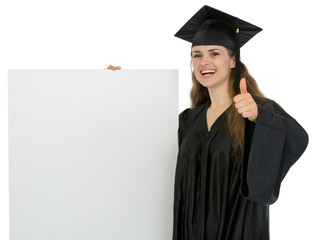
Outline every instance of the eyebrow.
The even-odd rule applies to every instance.
[[[219,51],[223,51],[220,49],[209,49],[208,52],[212,52],[218,50]],[[201,53],[201,51],[196,51],[198,50],[191,52],[193,53]]]

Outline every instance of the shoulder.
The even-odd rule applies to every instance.
[[[269,126],[272,128],[279,129],[283,129],[288,128],[290,133],[291,132],[296,132],[305,133],[302,135],[306,135],[304,130],[300,124],[277,103],[274,101],[270,99],[262,97],[257,97],[253,99],[256,101],[258,108],[258,113],[257,124],[264,126]]]
[[[182,111],[179,115],[179,126],[182,130],[183,129],[185,125],[189,125],[196,119],[200,117],[201,117],[202,114],[204,109],[206,108],[209,103],[209,101],[207,101],[193,108],[188,108]]]
[[[255,96],[254,99],[258,106],[258,109],[262,108],[275,113],[278,114],[285,115],[286,113],[285,111],[278,103],[271,99],[264,97],[259,97]]]
[[[182,119],[193,118],[198,115],[202,113],[208,102],[209,101],[205,102],[193,108],[188,108],[182,111],[179,115],[179,119]]]

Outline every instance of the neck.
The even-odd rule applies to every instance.
[[[221,85],[212,87],[209,87],[208,90],[211,101],[211,106],[209,106],[213,109],[217,109],[216,108],[229,105],[233,103],[232,97],[229,90],[229,84],[225,84]]]

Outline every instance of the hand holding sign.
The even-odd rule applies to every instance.
[[[114,66],[110,65],[107,67],[108,68],[104,70],[115,70],[113,71],[117,70],[121,70],[121,67],[119,66]]]
[[[235,101],[235,106],[238,111],[244,118],[248,118],[251,121],[255,122],[257,118],[258,114],[258,110],[256,102],[255,102],[250,93],[247,92],[246,79],[244,78],[243,77],[240,81],[240,87],[241,93],[237,95],[233,98],[234,103]]]

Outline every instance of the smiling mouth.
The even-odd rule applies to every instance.
[[[201,73],[203,77],[209,77],[215,74],[216,71],[214,70],[202,70]]]

